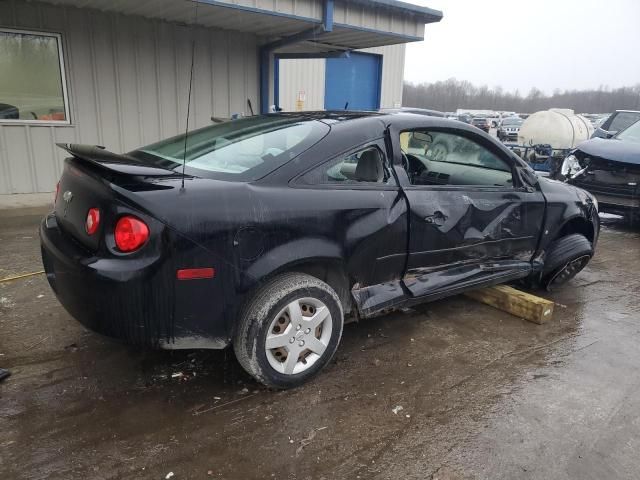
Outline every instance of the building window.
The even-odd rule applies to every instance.
[[[57,34],[0,29],[0,122],[61,123],[69,123],[68,105],[64,73],[61,36]]]

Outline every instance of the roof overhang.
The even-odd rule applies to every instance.
[[[327,4],[331,4],[333,24],[329,32],[319,27],[313,38],[302,40],[295,45],[287,45],[281,51],[308,53],[358,49],[424,40],[424,24],[441,21],[442,12],[395,0],[298,0],[294,2],[259,2],[244,0],[147,0],[127,1],[99,0],[39,0],[47,3],[80,8],[90,8],[107,12],[139,16],[190,25],[196,23],[200,26],[251,33],[264,38],[267,44],[323,25]],[[259,5],[275,4],[276,8],[264,8]]]

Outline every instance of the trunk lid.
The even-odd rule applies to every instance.
[[[65,167],[59,183],[57,198],[54,207],[55,216],[62,231],[92,251],[97,251],[104,236],[105,228],[113,228],[118,206],[122,204],[122,197],[113,186],[135,189],[154,189],[153,184],[147,180],[154,177],[163,177],[177,176],[176,172],[155,167],[149,167],[129,157],[113,153],[96,146],[60,144],[58,145],[74,156],[65,160]],[[88,234],[85,228],[88,211],[92,208],[98,208],[100,212],[100,220],[98,230],[92,235]]]

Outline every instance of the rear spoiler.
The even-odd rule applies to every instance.
[[[180,176],[181,174],[175,171],[158,167],[146,165],[139,160],[124,154],[118,154],[108,151],[103,146],[80,144],[56,143],[57,146],[71,154],[76,158],[87,162],[93,165],[103,169],[122,174],[134,176],[153,177]]]

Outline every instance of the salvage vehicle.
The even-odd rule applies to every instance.
[[[487,133],[488,133],[491,127],[489,120],[485,117],[476,117],[472,119],[471,124],[476,127]]]
[[[610,138],[620,131],[625,129],[640,119],[640,111],[626,110],[617,110],[610,115],[603,123],[596,127],[591,137],[592,138]]]
[[[593,256],[599,233],[597,203],[591,195],[573,186],[538,178],[531,169],[499,142],[475,128],[456,121],[422,115],[343,111],[269,114],[216,124],[119,155],[95,146],[61,144],[69,154],[58,186],[54,210],[44,218],[40,229],[43,263],[51,287],[69,313],[90,329],[131,343],[170,349],[232,347],[241,365],[258,381],[275,388],[294,387],[310,379],[330,361],[340,342],[345,317],[356,320],[488,285],[521,280],[547,288],[559,286],[579,272]],[[436,144],[468,144],[435,156],[431,148]]]
[[[501,124],[497,131],[497,136],[499,140],[504,141],[517,141],[520,128],[523,123],[523,119],[519,117],[510,117],[502,120]]]
[[[561,174],[570,184],[576,185],[594,194],[598,201],[601,211],[624,216],[632,223],[640,222],[640,121],[638,121],[608,140],[601,138],[594,138],[582,143],[566,157],[562,165]]]

